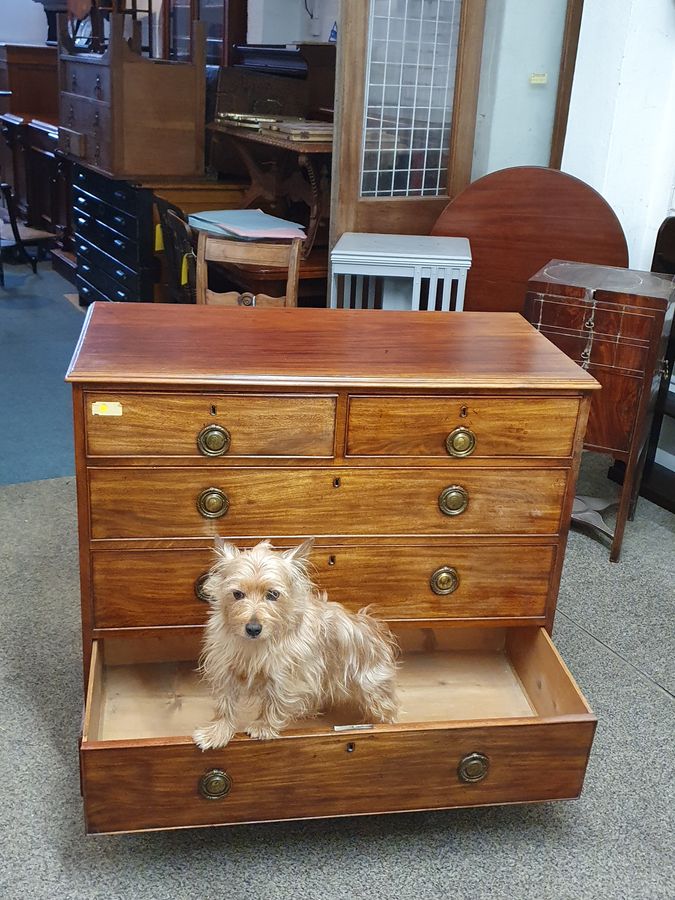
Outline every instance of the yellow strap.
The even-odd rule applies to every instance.
[[[181,286],[184,286],[188,284],[188,259],[190,254],[184,254],[182,259],[181,270]]]
[[[155,252],[159,252],[164,250],[163,234],[162,231],[161,226],[158,222],[155,228],[155,242],[154,246]]]

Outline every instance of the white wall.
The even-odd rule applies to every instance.
[[[32,0],[0,0],[0,42],[14,43],[41,44],[45,42],[47,37],[47,20],[43,5]]]
[[[586,0],[584,11],[562,168],[590,184],[605,197],[619,217],[627,237],[631,267],[649,269],[657,230],[661,222],[673,208],[673,190],[675,183],[675,2],[671,0]]]
[[[515,165],[548,165],[567,2],[563,0],[487,0],[486,15],[472,176],[473,180],[495,170]],[[529,77],[534,74],[546,74],[547,84],[532,84]]]
[[[313,19],[306,13],[304,0],[248,0],[248,43],[283,44],[311,40],[327,41],[333,24],[337,20],[339,0],[308,0],[307,5],[314,15]]]

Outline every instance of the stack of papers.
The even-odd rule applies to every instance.
[[[306,235],[303,227],[294,222],[271,216],[258,209],[247,209],[243,210],[216,210],[194,213],[189,216],[190,225],[197,230],[207,231],[217,234],[225,233],[235,239],[248,240],[282,240],[305,239]]]

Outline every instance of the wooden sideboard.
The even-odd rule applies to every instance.
[[[90,310],[68,376],[74,395],[86,703],[80,757],[86,823],[89,833],[128,831],[575,798],[581,790],[596,721],[550,639],[590,395],[598,384],[516,314],[221,308],[198,306],[95,304]],[[389,621],[401,640],[403,713],[395,725],[371,725],[334,709],[318,720],[297,723],[277,741],[255,741],[241,733],[224,749],[201,752],[188,735],[212,714],[212,702],[194,670],[208,605],[200,590],[217,534],[246,547],[265,537],[284,548],[315,535],[312,566],[318,585],[353,611],[371,603],[373,613]],[[206,439],[212,433],[230,438],[219,443]]]

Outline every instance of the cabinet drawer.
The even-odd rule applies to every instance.
[[[71,62],[65,61],[63,67],[61,84],[63,92],[81,97],[107,102],[111,100],[110,83],[110,70],[107,66],[103,66],[81,62]],[[67,107],[68,99],[67,95],[62,101]]]
[[[75,210],[74,215],[75,235],[83,237],[123,264],[133,269],[138,269],[139,263],[139,248],[137,243],[111,230],[94,218]]]
[[[105,272],[120,285],[133,293],[140,296],[141,292],[141,279],[138,273],[126,267],[79,236],[75,246],[78,264],[85,263],[93,266]]]
[[[452,457],[571,457],[579,405],[578,399],[558,398],[542,399],[531,397],[513,398],[456,396],[436,397],[352,397],[350,401],[346,453],[351,456]]]
[[[340,602],[353,612],[369,604],[373,614],[383,619],[396,620],[544,618],[550,577],[556,554],[554,546],[492,545],[449,543],[445,547],[399,545],[353,547],[341,545],[315,547],[311,555],[311,574],[318,588],[327,591],[330,600]],[[199,595],[199,581],[212,565],[213,553],[210,549],[192,550],[100,551],[92,552],[92,579],[95,628],[111,628],[203,625],[209,606]],[[290,546],[284,542],[276,546]]]
[[[107,104],[86,98],[64,93],[61,97],[60,112],[60,121],[68,128],[99,137],[99,142],[110,140],[110,108]]]
[[[138,190],[127,182],[111,179],[85,168],[76,167],[73,180],[74,185],[101,199],[107,203],[133,216],[138,213]]]
[[[580,331],[588,334],[592,331],[599,335],[649,341],[653,328],[654,318],[624,304],[604,303],[591,300],[585,303],[566,297],[554,298],[549,295],[528,294],[525,307],[525,317],[539,328],[549,328]]]
[[[211,394],[115,394],[90,392],[85,394],[87,441],[87,451],[90,456],[168,456],[225,459],[244,456],[329,457],[333,456],[336,397]],[[122,413],[114,416],[94,414],[104,403],[108,408],[113,401]]]
[[[87,282],[78,274],[76,277],[76,284],[79,296],[84,303],[88,305],[96,301],[106,302],[110,299],[99,290]]]
[[[445,808],[572,798],[580,794],[596,721],[546,633],[539,629],[430,630],[412,628],[398,632],[403,652],[399,678],[402,708],[399,724],[335,731],[358,722],[353,713],[328,710],[321,718],[298,723],[278,740],[256,742],[240,732],[226,748],[201,752],[188,735],[212,717],[212,702],[195,670],[198,647],[157,637],[94,643],[81,748],[81,768],[87,830],[96,833]],[[225,774],[219,779],[227,791],[217,799],[203,797],[204,777],[215,770]]]
[[[629,372],[640,373],[644,372],[649,352],[649,345],[624,341],[619,343],[617,339],[601,338],[595,335],[589,343],[589,335],[575,332],[565,332],[542,328],[541,333],[578,364],[588,363],[592,365],[622,369]]]
[[[561,469],[499,469],[453,468],[452,472],[437,469],[328,469],[192,468],[188,469],[152,468],[91,468],[89,474],[92,538],[97,539],[226,536],[425,534],[443,535],[464,534],[558,534],[568,471]],[[454,508],[451,514],[442,513],[441,506]],[[197,510],[199,501],[209,514]]]
[[[109,276],[106,272],[95,265],[86,261],[79,260],[77,269],[78,275],[85,279],[89,283],[98,289],[108,300],[118,302],[132,302],[140,300],[138,293],[124,286]]]
[[[137,241],[137,220],[83,191],[73,187],[73,206],[75,210],[84,212],[117,233]]]

